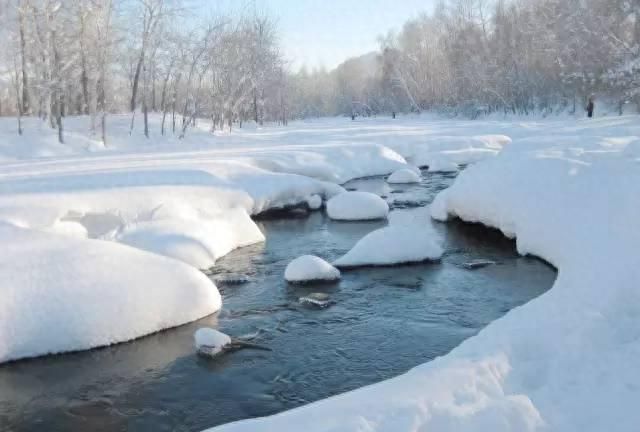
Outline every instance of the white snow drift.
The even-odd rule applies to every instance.
[[[405,168],[396,171],[387,178],[387,182],[391,184],[401,184],[418,183],[422,180],[419,174],[413,170]]]
[[[216,260],[238,247],[246,246],[264,241],[263,234],[242,208],[235,208],[223,213],[213,216],[196,215],[179,218],[155,218],[151,220],[130,225],[115,237],[119,242],[180,260],[200,269],[206,269],[212,267]]]
[[[430,160],[428,167],[428,172],[455,172],[459,170],[458,165],[454,162],[442,157],[438,157]]]
[[[335,267],[377,266],[394,265],[408,263],[417,263],[432,260],[437,260],[441,258],[443,251],[433,230],[427,225],[393,225],[373,231],[364,237],[346,254],[334,262]]]
[[[130,340],[151,333],[198,319],[217,311],[221,305],[221,298],[215,285],[205,276],[194,268],[173,260],[114,243],[39,232],[0,223],[0,242],[4,245],[0,250],[0,362],[48,354],[87,349]]]
[[[531,122],[510,125],[510,134],[532,137],[515,140],[498,155],[464,170],[451,188],[441,193],[431,209],[433,216],[442,220],[453,216],[494,227],[515,238],[520,253],[540,256],[560,269],[552,290],[497,320],[445,356],[415,368],[396,378],[275,416],[227,425],[215,430],[220,432],[293,431],[303,426],[307,432],[364,431],[386,432],[405,431],[465,431],[520,432],[524,431],[597,432],[604,430],[634,432],[640,423],[640,412],[635,405],[640,396],[640,374],[637,360],[640,353],[640,301],[638,256],[640,208],[640,127],[635,117],[615,117],[586,122],[578,120]]]
[[[213,237],[225,230],[210,229],[206,221],[227,219],[237,207],[250,216],[273,207],[303,203],[314,194],[329,199],[343,190],[334,184],[369,175],[385,175],[410,165],[426,166],[437,158],[460,165],[481,161],[463,172],[452,188],[440,194],[430,209],[435,218],[458,217],[492,226],[517,239],[518,251],[541,256],[559,268],[559,276],[551,291],[502,317],[446,355],[393,379],[275,416],[220,427],[222,431],[429,431],[636,431],[639,423],[640,375],[637,364],[640,348],[640,268],[637,264],[640,211],[640,127],[636,116],[583,120],[569,119],[534,121],[456,121],[425,117],[352,121],[333,119],[211,138],[210,133],[193,129],[183,141],[157,134],[147,141],[139,130],[128,135],[128,117],[111,116],[109,148],[100,147],[87,133],[88,118],[66,118],[67,145],[55,145],[54,131],[25,118],[25,136],[17,137],[13,119],[0,119],[0,251],[0,361],[121,342],[202,317],[220,308],[220,297],[214,285],[195,268],[158,252],[200,264],[243,242],[243,233],[235,233],[218,243]],[[187,253],[177,253],[162,243],[175,235],[189,237]],[[152,254],[117,242],[137,236],[151,242]],[[206,239],[202,255],[192,253],[202,232]],[[228,224],[230,230],[246,229],[249,221]],[[152,135],[159,119],[151,117]]]
[[[356,191],[354,192],[345,192],[335,196],[327,202],[327,213],[331,219],[346,221],[385,219],[388,215],[389,211],[389,207],[386,201],[373,193]]]
[[[306,255],[297,258],[289,263],[285,271],[285,279],[291,283],[298,283],[322,281],[334,281],[340,279],[340,271],[324,260],[316,256],[310,255]]]

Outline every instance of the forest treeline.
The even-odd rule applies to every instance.
[[[561,110],[573,112],[582,111],[588,98],[593,95],[615,105],[621,111],[627,103],[637,106],[640,102],[640,0],[448,0],[440,3],[431,14],[424,14],[407,22],[400,31],[380,37],[380,49],[377,53],[348,61],[330,73],[322,70],[301,71],[292,77],[295,82],[294,112],[309,115],[360,114],[435,110],[472,117],[491,112],[526,114]]]
[[[640,104],[640,0],[444,0],[430,13],[409,19],[400,31],[379,37],[379,51],[350,59],[332,71],[321,69],[292,71],[282,53],[276,17],[249,11],[227,15],[195,16],[181,0],[0,0],[0,34],[5,48],[0,53],[0,115],[25,116],[39,116],[58,131],[60,142],[64,141],[64,116],[82,114],[90,116],[90,127],[107,142],[107,114],[131,112],[131,128],[140,121],[149,136],[148,112],[161,113],[160,133],[184,136],[198,118],[210,118],[213,130],[249,121],[286,123],[289,119],[336,115],[368,115],[435,110],[472,117],[493,112],[525,114],[558,110],[580,111],[591,94],[623,107]]]

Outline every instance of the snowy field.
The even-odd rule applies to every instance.
[[[201,318],[223,307],[216,286],[200,272],[235,248],[265,240],[250,216],[273,208],[325,201],[345,191],[339,185],[351,179],[425,166],[446,171],[471,162],[451,188],[441,193],[431,207],[431,216],[440,221],[455,217],[500,229],[505,235],[516,238],[519,252],[541,257],[560,269],[557,281],[548,293],[507,314],[448,354],[396,378],[278,415],[221,426],[220,431],[306,430],[310,431],[636,431],[640,422],[640,412],[634,407],[640,398],[640,301],[637,245],[640,241],[640,119],[636,116],[584,119],[458,121],[424,117],[389,119],[335,119],[293,123],[285,128],[244,129],[213,136],[205,123],[181,140],[153,135],[160,128],[152,117],[152,137],[147,141],[138,129],[128,135],[128,117],[110,117],[110,146],[104,149],[87,131],[87,118],[67,119],[68,145],[58,145],[53,131],[33,120],[28,121],[24,138],[17,137],[13,120],[0,119],[0,240],[4,246],[0,266],[0,362],[48,354],[85,349],[126,341]]]

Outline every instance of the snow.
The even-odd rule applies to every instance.
[[[414,171],[406,168],[398,170],[393,173],[388,177],[387,182],[391,184],[397,184],[420,183],[421,179],[420,175]]]
[[[419,167],[429,167],[431,172],[448,171],[454,171],[453,166],[475,163],[498,154],[501,149],[511,143],[511,138],[505,135],[492,134],[490,135],[460,136],[427,136],[422,143],[415,143],[404,153],[413,164]]]
[[[386,201],[381,198],[377,195],[369,192],[354,191],[352,192],[344,192],[330,199],[327,203],[327,213],[331,219],[344,221],[367,220],[385,219],[388,215],[389,211],[389,206]]]
[[[213,216],[199,215],[188,215],[180,219],[155,217],[151,220],[133,224],[127,227],[115,236],[116,240],[125,244],[180,260],[200,269],[206,269],[212,267],[216,260],[238,247],[246,246],[264,241],[264,236],[257,226],[250,218],[246,211],[241,208],[234,208],[220,215]]]
[[[361,210],[338,184],[357,178],[442,163],[467,165],[451,188],[440,193],[430,207],[431,216],[441,221],[455,217],[491,226],[516,239],[519,253],[537,255],[559,268],[558,278],[550,292],[506,314],[447,354],[395,378],[275,416],[222,426],[217,430],[229,432],[266,430],[324,432],[341,430],[532,431],[635,431],[640,423],[638,357],[640,353],[640,300],[637,246],[640,242],[640,125],[635,115],[578,121],[574,118],[465,121],[414,116],[395,119],[329,119],[237,132],[224,136],[193,129],[183,141],[158,135],[157,116],[151,116],[152,139],[146,140],[138,129],[129,136],[127,116],[109,116],[110,145],[104,149],[87,130],[88,118],[65,118],[68,145],[56,144],[54,131],[34,119],[25,119],[25,137],[17,137],[13,120],[0,118],[0,277],[0,362],[40,355],[84,349],[126,341],[198,319],[221,309],[221,298],[214,284],[196,268],[207,266],[235,247],[261,240],[250,217],[268,209],[307,203],[314,195],[337,203],[346,214]],[[388,234],[374,235],[396,246],[380,254],[379,261],[388,263],[393,252],[404,259],[416,236],[431,236],[427,223],[407,229],[392,219]],[[389,208],[369,196],[366,207],[374,201],[385,217]]]
[[[352,249],[334,262],[335,266],[340,267],[377,266],[394,265],[437,260],[441,258],[443,250],[433,229],[426,224],[422,225],[414,224],[397,223],[374,231],[368,234],[356,243]]]
[[[221,299],[216,287],[209,279],[194,268],[173,260],[114,243],[56,234],[21,228],[4,223],[0,225],[0,240],[4,246],[0,251],[0,287],[2,294],[0,305],[0,363],[28,357],[92,348],[130,340],[164,329],[199,319],[221,309]]]
[[[439,158],[433,158],[429,163],[428,168],[428,172],[434,173],[435,172],[455,172],[459,170],[458,165],[454,162],[449,161],[445,159]]]
[[[227,347],[231,342],[231,338],[227,335],[215,329],[205,327],[197,330],[194,334],[195,347],[197,352],[202,355],[213,357],[221,353],[226,345]]]
[[[334,281],[340,279],[340,271],[324,260],[316,256],[310,255],[305,255],[295,259],[289,263],[285,271],[285,279],[291,283],[299,283],[319,281]]]
[[[398,377],[274,416],[230,424],[214,429],[218,432],[263,431],[267,430],[320,432],[364,430],[382,432],[411,430],[447,432],[452,431],[635,431],[640,423],[640,412],[635,408],[640,394],[640,373],[636,364],[640,349],[640,291],[636,288],[640,275],[637,253],[640,232],[637,228],[640,211],[640,125],[634,116],[583,121],[571,119],[517,122],[477,122],[475,127],[508,131],[514,140],[497,155],[464,169],[451,188],[439,194],[430,211],[438,221],[456,217],[499,229],[506,235],[515,239],[519,253],[539,256],[558,268],[558,277],[550,291],[498,319],[446,355],[419,366]],[[453,121],[448,129],[466,127]]]
[[[320,195],[314,194],[307,199],[307,203],[308,207],[312,210],[317,210],[321,208],[323,204],[322,198]]]

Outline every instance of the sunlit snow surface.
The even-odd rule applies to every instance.
[[[636,247],[639,242],[640,198],[639,149],[640,124],[637,117],[613,117],[588,121],[583,119],[458,121],[424,117],[361,120],[337,119],[293,123],[287,128],[273,127],[212,137],[205,124],[182,141],[154,135],[147,141],[138,129],[128,136],[128,117],[109,117],[110,145],[104,150],[87,131],[88,119],[66,119],[67,145],[56,144],[54,132],[33,120],[27,120],[25,137],[17,137],[13,120],[0,119],[0,237],[4,253],[0,270],[0,361],[121,342],[199,318],[221,308],[216,286],[197,271],[237,247],[264,239],[249,217],[269,209],[328,199],[344,191],[337,185],[356,177],[388,174],[410,166],[448,166],[473,164],[432,204],[432,215],[441,220],[453,216],[495,227],[517,240],[519,252],[538,255],[560,268],[555,288],[530,303],[507,314],[445,356],[418,367],[400,377],[279,415],[223,426],[224,431],[300,430],[313,431],[517,431],[538,430],[567,431],[636,430],[640,420],[635,404],[640,395],[640,373],[636,363],[640,349],[640,294]],[[160,130],[154,117],[151,131]]]

